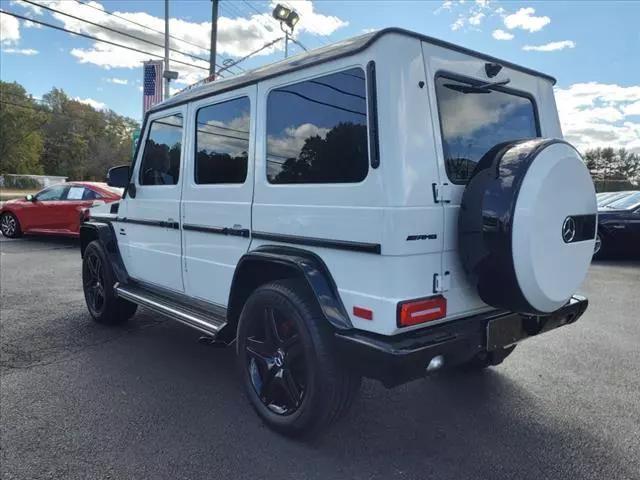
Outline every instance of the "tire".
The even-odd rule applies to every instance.
[[[458,371],[469,372],[475,372],[483,370],[487,368],[499,365],[515,350],[516,346],[515,345],[496,352],[483,352],[469,361],[458,366]]]
[[[90,314],[96,322],[103,324],[114,325],[123,323],[135,314],[137,305],[116,296],[113,287],[116,282],[114,273],[101,244],[97,241],[93,241],[86,247],[83,257],[82,277],[85,300]]]
[[[535,315],[551,313],[563,306],[579,288],[585,278],[593,256],[597,223],[597,206],[593,181],[579,153],[569,144],[562,140],[537,138],[499,144],[488,151],[478,163],[463,193],[458,220],[458,242],[462,263],[471,283],[484,303],[499,309]]]
[[[250,402],[262,420],[271,428],[280,433],[291,436],[313,436],[343,416],[353,403],[361,383],[361,376],[340,364],[339,358],[333,347],[331,331],[313,298],[291,280],[283,280],[263,285],[255,290],[245,304],[240,317],[237,336],[237,357],[239,373]]]
[[[13,214],[9,212],[4,212],[0,217],[0,230],[5,237],[10,238],[18,238],[22,236],[22,232],[20,224],[18,218]]]

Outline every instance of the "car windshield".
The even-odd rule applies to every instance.
[[[605,208],[610,209],[621,210],[625,210],[634,208],[640,205],[640,192],[637,192],[630,194],[605,206]]]
[[[632,192],[612,192],[604,194],[598,198],[598,206],[603,207],[607,205],[617,201],[627,196]]]
[[[102,188],[111,192],[116,195],[121,196],[123,195],[124,190],[123,188],[108,186],[103,186]]]

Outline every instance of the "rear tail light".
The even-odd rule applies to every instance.
[[[397,323],[398,327],[405,327],[440,319],[446,317],[446,298],[440,295],[437,296],[398,303]]]

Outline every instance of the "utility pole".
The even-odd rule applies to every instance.
[[[165,0],[165,56],[164,63],[165,61],[164,69],[165,73],[170,71],[169,58],[169,0]],[[163,100],[168,99],[170,94],[170,79],[168,75],[165,75],[164,90]]]
[[[210,43],[210,56],[209,63],[210,61],[209,74],[211,79],[214,80],[215,78],[217,37],[218,4],[218,0],[211,0],[212,4],[211,34]]]

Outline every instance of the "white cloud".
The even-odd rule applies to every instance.
[[[480,25],[480,24],[485,16],[485,14],[481,12],[477,12],[469,17],[467,22],[471,25],[476,26]]]
[[[109,83],[111,83],[119,85],[126,85],[128,84],[128,80],[126,79],[122,79],[115,77],[111,77],[113,78],[108,78],[105,80]]]
[[[107,107],[105,103],[96,100],[91,98],[86,98],[74,97],[73,99],[79,102],[90,106],[97,110],[105,110]]]
[[[514,37],[514,35],[510,33],[500,29],[498,29],[493,31],[492,36],[494,39],[499,40],[512,40]]]
[[[40,29],[43,27],[41,24],[35,23],[31,21],[27,20],[25,20],[23,24],[25,28],[29,28]]]
[[[15,0],[11,1],[11,5],[14,5],[19,6],[28,10],[32,13],[36,15],[42,15],[44,11],[44,9],[37,5],[31,4],[18,0]]]
[[[460,29],[464,26],[465,22],[465,20],[463,17],[459,17],[452,25],[451,23],[451,29],[454,31],[456,31]]]
[[[17,43],[20,38],[20,24],[17,18],[4,14],[0,14],[0,43],[3,44],[8,45]]]
[[[186,54],[171,52],[171,68],[180,72],[178,83],[190,84],[208,76],[208,49],[210,38],[210,22],[194,22],[171,17],[170,30],[175,37],[186,39],[190,44],[171,39],[171,47]],[[269,13],[260,14],[256,13],[246,17],[229,18],[224,16],[218,18],[218,55],[240,57],[258,49],[266,43],[282,37],[283,33]],[[151,56],[100,43],[94,43],[90,48],[74,48],[69,52],[81,63],[90,63],[106,69],[117,68],[140,68],[142,62]],[[47,3],[53,8],[142,38],[163,45],[163,35],[104,14],[85,5],[63,0],[51,0]],[[329,35],[349,23],[335,16],[321,14],[316,11],[314,3],[308,0],[292,0],[287,3],[298,11],[301,19],[296,28],[296,33],[306,32],[315,35]],[[126,44],[145,51],[163,56],[163,48],[132,39],[123,40],[122,36],[59,14],[53,14],[54,18],[60,21],[65,28],[99,37],[103,39]],[[164,28],[164,19],[144,12],[124,12],[116,11],[117,15],[162,32]],[[267,55],[283,48],[283,42],[278,42],[257,55]],[[102,4],[94,1],[90,4],[102,10]],[[181,65],[175,60],[193,64],[199,67]],[[196,55],[204,59],[200,60],[188,55]]]
[[[535,16],[535,9],[531,7],[521,8],[515,13],[504,16],[504,24],[509,30],[519,28],[531,32],[535,32],[540,30],[550,23],[550,18],[546,16]]]
[[[547,43],[548,44],[533,46],[535,45],[525,45],[522,49],[526,51],[533,51],[548,52],[553,51],[562,50],[566,48],[575,48],[576,43],[570,40],[565,40],[563,41],[559,41]]]
[[[640,100],[625,106],[623,109],[624,114],[627,116],[640,116]]]
[[[12,54],[30,56],[36,55],[40,52],[39,51],[34,49],[25,49],[9,48],[5,48],[1,51],[5,53]]]
[[[631,117],[640,115],[640,85],[626,87],[614,84],[603,84],[595,82],[573,84],[566,89],[556,88],[555,95],[561,122],[565,138],[572,143],[582,151],[591,148],[609,146],[626,148],[633,152],[640,153],[640,121],[634,121]]]

